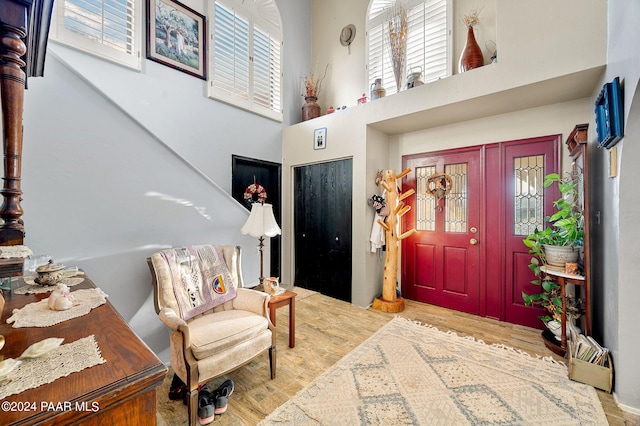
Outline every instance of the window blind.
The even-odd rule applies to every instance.
[[[273,19],[275,3],[269,1],[261,6],[270,5],[267,15],[271,19],[268,22],[261,18],[259,10],[249,8],[250,4],[237,4],[227,1],[215,1],[213,11],[213,23],[211,37],[212,53],[210,57],[210,70],[209,97],[235,105],[277,120],[282,121],[282,83],[281,30],[278,19]],[[263,21],[267,22],[264,26],[259,23]]]
[[[451,75],[450,57],[451,53],[449,31],[449,17],[451,6],[450,0],[428,0],[424,1],[410,1],[402,3],[407,11],[406,68],[403,82],[408,73],[422,71],[422,81],[427,82]],[[381,78],[383,86],[387,89],[387,94],[394,93],[396,89],[396,84],[392,66],[388,28],[389,14],[395,0],[373,0],[370,5],[367,26],[368,49],[367,68],[369,85],[377,78]]]
[[[140,68],[141,20],[142,9],[140,0],[64,0],[55,3],[55,9],[52,17],[51,38],[53,40],[118,63],[138,69]]]

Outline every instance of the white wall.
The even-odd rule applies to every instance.
[[[637,354],[640,350],[640,342],[636,324],[640,324],[640,311],[637,306],[640,295],[638,280],[640,273],[639,250],[640,232],[637,225],[640,209],[640,202],[638,198],[638,182],[640,178],[637,161],[640,155],[640,94],[638,90],[640,75],[640,35],[637,30],[637,23],[640,18],[640,4],[636,2],[623,2],[611,0],[608,6],[608,66],[591,98],[591,105],[595,105],[595,100],[603,84],[619,76],[624,90],[625,136],[617,146],[618,177],[609,178],[609,151],[595,148],[595,121],[591,115],[589,134],[592,171],[592,211],[600,215],[600,224],[593,218],[593,265],[594,279],[592,287],[594,293],[594,334],[612,350],[615,370],[615,384],[614,395],[622,408],[640,414],[640,371],[637,367]]]
[[[392,167],[398,169],[402,168],[402,156],[468,146],[473,146],[513,140],[550,135],[560,134],[566,137],[573,129],[575,124],[588,123],[592,109],[587,98],[578,100],[492,116],[488,118],[474,120],[398,135],[392,138],[389,150],[389,156]],[[563,163],[563,169],[570,170],[570,165],[568,150],[563,147],[562,151]]]
[[[244,284],[257,283],[258,272],[257,240],[240,234],[239,230],[247,216],[247,211],[228,195],[231,189],[231,155],[235,154],[277,162],[281,162],[281,133],[283,128],[299,120],[301,104],[297,77],[309,68],[311,37],[309,27],[311,8],[310,1],[278,0],[286,41],[284,48],[284,123],[279,123],[206,98],[206,82],[157,63],[143,60],[142,72],[136,72],[52,43],[45,65],[45,78],[31,78],[25,97],[23,174],[25,242],[35,253],[50,254],[57,261],[81,267],[105,291],[116,308],[152,349],[167,361],[168,334],[155,315],[150,297],[152,287],[145,258],[156,251],[169,246],[204,243],[230,243],[242,246]],[[205,14],[205,1],[189,1],[187,5]]]

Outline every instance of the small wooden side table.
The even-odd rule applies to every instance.
[[[276,295],[272,295],[268,304],[270,313],[270,319],[273,324],[276,325],[276,310],[280,307],[289,305],[289,348],[295,348],[295,297],[298,295],[294,292],[286,289],[282,294]]]

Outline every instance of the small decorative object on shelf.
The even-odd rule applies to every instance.
[[[357,101],[358,104],[362,104],[366,103],[368,99],[365,93],[363,93],[361,99],[360,97]]]
[[[386,95],[386,90],[382,85],[382,79],[378,78],[371,84],[370,89],[370,97],[372,101],[383,97]]]
[[[422,80],[421,81],[422,71],[417,71],[415,72],[411,72],[407,77],[406,89],[408,90],[408,89],[419,86],[424,84]]]
[[[484,60],[481,48],[476,41],[474,33],[474,26],[479,23],[479,15],[482,10],[474,9],[467,15],[464,15],[462,19],[463,22],[467,28],[467,40],[459,61],[459,72],[462,73],[475,68],[478,68],[484,65]]]
[[[325,114],[330,114],[335,112],[335,110],[333,106],[330,106],[325,112]]]

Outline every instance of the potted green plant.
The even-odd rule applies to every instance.
[[[580,248],[584,241],[584,220],[579,198],[578,187],[580,183],[579,176],[574,174],[568,174],[563,178],[559,174],[553,173],[545,176],[544,183],[545,188],[557,183],[561,197],[553,203],[556,210],[552,216],[545,218],[550,225],[543,230],[536,229],[522,241],[529,249],[529,253],[533,255],[529,267],[535,276],[531,283],[540,286],[540,292],[533,294],[521,293],[526,306],[537,305],[546,309],[548,314],[538,317],[546,324],[553,320],[558,320],[562,312],[562,301],[560,295],[560,287],[542,270],[542,266],[547,265],[563,267],[566,262],[577,262]]]
[[[524,244],[539,257],[543,263],[563,268],[566,262],[576,262],[580,248],[583,244],[584,234],[584,221],[582,209],[580,205],[578,192],[579,176],[568,174],[563,179],[556,173],[545,175],[544,184],[545,189],[556,182],[562,197],[552,203],[556,210],[554,214],[546,219],[550,225],[541,231],[537,229],[523,240]]]

